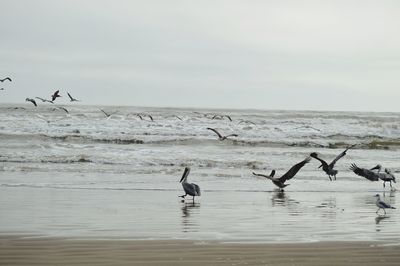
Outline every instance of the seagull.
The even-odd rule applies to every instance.
[[[78,101],[80,101],[74,98],[67,92],[67,93],[69,97],[71,102]]]
[[[187,178],[190,172],[190,168],[189,167],[185,167],[183,175],[180,181],[185,192],[185,195],[179,196],[185,199],[186,196],[189,195],[193,197],[193,203],[194,201],[194,197],[196,196],[200,196],[201,194],[200,187],[196,184],[187,182]]]
[[[322,168],[322,169],[328,176],[331,182],[332,180],[331,176],[333,176],[336,181],[336,176],[338,172],[337,170],[333,169],[337,161],[346,155],[347,150],[354,146],[354,145],[348,148],[347,148],[341,153],[328,165],[328,163],[322,159],[318,157],[318,153],[314,152],[309,155],[321,162],[321,166],[320,164],[319,168],[323,167]]]
[[[59,90],[58,90],[54,92],[52,96],[51,94],[52,100],[52,101],[56,100],[57,97],[61,97],[61,95],[59,95]]]
[[[7,80],[11,82],[12,81],[10,77],[5,77],[7,78],[0,79],[1,82],[3,82]]]
[[[380,196],[379,194],[375,194],[377,195],[373,196],[377,198],[376,203],[375,203],[378,208],[379,209],[375,212],[378,214],[379,210],[382,209],[384,210],[384,214],[386,215],[386,213],[385,209],[396,209],[396,208],[387,203],[383,202],[385,201],[380,200]]]
[[[302,167],[306,164],[310,162],[311,158],[307,156],[307,158],[293,166],[282,176],[280,178],[276,178],[274,177],[275,173],[275,170],[272,170],[271,174],[269,176],[261,174],[258,174],[253,172],[253,175],[258,176],[264,177],[271,180],[275,185],[279,187],[282,192],[284,190],[282,189],[290,184],[285,184],[286,181],[294,177]]]
[[[109,114],[104,111],[105,110],[100,109],[100,111],[104,113],[106,117],[109,117],[114,114],[118,112],[116,111],[114,112]]]
[[[218,137],[220,141],[226,140],[229,137],[238,137],[238,135],[236,134],[232,134],[224,136],[223,136],[216,130],[212,128],[207,128],[207,129],[212,131],[217,134]]]
[[[37,104],[35,100],[30,98],[26,98],[26,101],[28,101],[34,104],[34,106],[38,107],[37,106]]]
[[[43,102],[48,102],[54,104],[54,102],[46,99],[44,99],[40,97],[34,97],[37,99],[41,100]]]
[[[351,163],[350,170],[352,171],[357,175],[362,176],[369,180],[370,181],[378,181],[380,177],[378,176],[382,175],[378,172],[374,172],[374,170],[382,168],[381,167],[379,164],[376,166],[370,169],[363,168],[359,168],[354,162],[352,165]]]

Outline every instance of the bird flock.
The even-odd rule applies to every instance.
[[[338,171],[334,168],[337,162],[347,154],[348,150],[357,145],[352,145],[342,152],[328,164],[325,160],[321,159],[319,153],[313,152],[306,158],[293,166],[284,174],[280,177],[275,177],[276,170],[274,170],[268,175],[253,172],[253,176],[263,177],[269,180],[282,191],[288,185],[286,182],[291,179],[313,158],[321,163],[320,167],[326,174],[330,181],[335,180],[338,173]],[[365,178],[370,181],[383,181],[383,187],[385,187],[387,182],[389,182],[390,187],[393,188],[392,183],[396,183],[395,175],[388,169],[386,167],[382,173],[382,166],[379,164],[372,168],[360,168],[354,162],[349,169],[357,175]],[[178,197],[184,198],[188,195],[192,196],[194,202],[194,197],[201,195],[200,187],[196,184],[187,182],[187,179],[190,172],[190,168],[186,167],[180,182],[186,194]],[[31,98],[27,97],[24,101],[31,102],[36,108],[38,105],[35,99],[39,100],[43,103],[49,103],[53,104],[59,98],[63,96],[60,94],[60,90],[56,90],[48,99],[40,97]],[[223,114],[206,114],[198,112],[193,112],[208,118],[220,120],[227,119],[232,122],[231,116]],[[395,209],[394,207],[386,203],[381,200],[379,194],[376,194],[376,205],[379,209],[375,212],[378,214],[379,210],[383,208],[385,215],[386,213],[385,209]],[[238,137],[238,134],[233,134],[223,135],[216,129],[209,127],[205,128],[211,131],[217,136],[219,141],[227,140],[233,137]],[[147,117],[149,121],[154,121],[153,117],[149,114],[141,113],[137,113],[136,116],[143,120]],[[102,109],[99,110],[108,118],[118,112],[107,112]],[[70,102],[80,102],[80,101],[67,92]],[[247,120],[240,120],[238,124],[255,124],[254,122]],[[10,77],[6,77],[0,80],[1,83],[13,81]],[[64,111],[68,114],[69,112],[66,108],[59,106],[53,109],[59,109]],[[182,120],[179,116],[174,115],[177,119]],[[2,86],[0,90],[5,90]]]

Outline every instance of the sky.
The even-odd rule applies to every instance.
[[[269,1],[253,0],[203,0],[199,1],[159,0],[128,1],[118,0],[47,0],[0,0],[2,8],[0,19],[0,78],[11,77],[13,82],[1,82],[0,103],[25,103],[25,98],[39,96],[47,99],[57,88],[64,97],[56,100],[67,104],[66,91],[81,100],[81,104],[98,105],[117,105],[173,107],[307,110],[357,111],[400,111],[400,1],[378,0],[294,1],[284,0]]]

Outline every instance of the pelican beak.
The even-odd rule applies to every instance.
[[[380,165],[376,165],[376,166],[370,169],[371,170],[377,170],[381,169],[381,166]]]
[[[190,171],[190,168],[189,167],[185,167],[185,169],[181,179],[179,182],[181,183],[188,175]]]

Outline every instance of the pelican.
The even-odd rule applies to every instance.
[[[348,148],[347,148],[341,153],[329,164],[327,162],[322,159],[318,157],[318,153],[314,152],[309,155],[321,162],[321,166],[320,164],[319,168],[323,167],[322,168],[322,169],[328,176],[331,182],[332,180],[332,175],[336,181],[336,176],[338,172],[337,170],[333,169],[337,161],[346,155],[346,153],[348,150],[349,149],[354,146],[354,145]]]
[[[217,114],[215,115],[210,119],[223,119],[225,117],[229,119],[231,121],[232,121],[231,117],[228,115],[221,115]]]
[[[46,99],[44,99],[40,97],[34,97],[37,99],[41,100],[43,102],[48,102],[54,104],[54,102]]]
[[[30,98],[26,98],[25,102],[26,101],[28,101],[32,103],[33,104],[35,104],[33,105],[37,107],[37,104],[35,100]]]
[[[69,97],[71,102],[78,101],[80,101],[74,98],[67,92],[67,94]]]
[[[207,128],[207,129],[212,131],[217,134],[218,137],[220,141],[226,140],[229,137],[238,137],[238,135],[236,134],[232,134],[224,136],[223,136],[216,130],[212,128]]]
[[[183,199],[188,195],[192,196],[193,198],[193,202],[195,196],[200,196],[201,194],[200,187],[196,184],[187,182],[187,178],[190,172],[190,168],[189,167],[185,167],[183,175],[180,181],[185,192],[185,195],[180,196],[178,196],[183,198]]]
[[[5,77],[7,78],[0,79],[1,82],[3,82],[7,80],[11,82],[12,81],[10,77]]]
[[[293,166],[282,176],[280,178],[276,178],[274,177],[275,173],[275,170],[272,170],[271,174],[269,176],[261,174],[258,174],[253,172],[253,175],[258,176],[264,177],[271,180],[275,185],[279,187],[282,192],[284,190],[282,189],[290,184],[285,184],[286,181],[289,180],[295,176],[302,167],[306,164],[310,162],[311,158],[307,156],[307,158]]]
[[[59,90],[58,90],[54,92],[52,96],[51,94],[52,100],[52,101],[56,100],[57,97],[61,97],[61,95],[59,95]]]
[[[385,182],[390,182],[391,181],[395,182],[395,177],[391,174],[385,173],[380,173],[381,165],[378,164],[378,165],[370,169],[362,168],[357,167],[357,165],[353,163],[350,167],[350,170],[354,172],[356,174],[360,176],[362,176],[371,181],[379,181],[379,179],[383,180],[384,182],[384,188],[385,186]],[[373,171],[378,169],[378,172]],[[387,170],[388,171],[390,172],[391,171]]]
[[[385,209],[396,209],[396,208],[387,203],[386,203],[380,199],[380,195],[379,194],[375,194],[377,195],[373,196],[377,198],[376,203],[375,203],[378,208],[379,209],[375,212],[378,214],[379,210],[382,209],[384,210],[384,214],[386,215],[386,213]]]
[[[117,111],[109,114],[110,113],[106,113],[104,110],[100,109],[100,111],[104,113],[107,118],[116,113],[117,113]]]
[[[383,186],[385,189],[385,183],[388,182],[390,183],[390,187],[392,188],[392,180],[395,184],[396,183],[395,176],[391,173],[390,169],[385,168],[384,173],[380,173],[381,169],[382,171],[382,167],[379,163],[378,165],[371,169],[372,170],[378,170],[378,176],[383,182]]]
[[[69,114],[69,112],[66,108],[59,106],[61,107],[58,107],[56,108],[64,111],[68,114]]]

